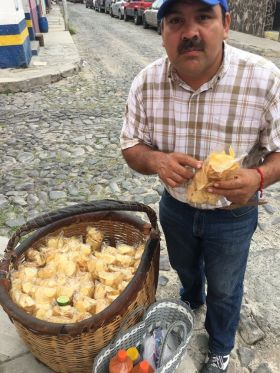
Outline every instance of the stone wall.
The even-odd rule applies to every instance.
[[[271,30],[272,28],[276,6],[276,0],[228,0],[232,19],[231,29],[234,30],[262,37],[265,30]]]

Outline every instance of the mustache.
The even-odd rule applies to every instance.
[[[181,54],[190,50],[203,50],[204,48],[204,43],[199,37],[195,36],[194,37],[190,39],[184,38],[178,47],[178,53]]]

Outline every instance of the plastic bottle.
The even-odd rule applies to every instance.
[[[138,349],[135,347],[131,347],[127,349],[127,353],[128,357],[132,360],[134,366],[135,365],[139,363],[141,359]]]
[[[143,360],[133,368],[132,373],[153,373],[154,371],[154,370],[146,360]]]
[[[121,350],[110,360],[109,367],[109,373],[131,373],[131,372],[133,368],[133,363],[131,359],[127,356],[127,352],[125,350]]]

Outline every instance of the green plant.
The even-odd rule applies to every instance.
[[[75,28],[71,25],[70,24],[68,28],[71,35],[75,35],[76,33],[76,32]]]

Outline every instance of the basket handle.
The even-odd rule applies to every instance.
[[[107,199],[103,200],[93,201],[87,203],[79,204],[72,206],[60,209],[37,217],[27,222],[19,228],[15,232],[10,239],[7,245],[5,252],[7,253],[13,251],[16,246],[22,237],[29,233],[35,229],[41,228],[57,221],[71,216],[80,214],[85,213],[105,211],[130,211],[145,212],[149,219],[152,227],[157,231],[157,218],[156,214],[154,210],[148,206],[144,204],[132,201],[120,201],[114,200]]]
[[[167,344],[168,337],[171,332],[177,327],[182,327],[183,329],[183,336],[181,344],[176,348],[179,348],[180,346],[187,337],[187,329],[185,323],[182,321],[178,320],[174,322],[173,322],[168,328],[165,336],[161,345],[159,356],[158,365],[158,367],[159,369],[164,361],[162,361],[163,355],[164,350]]]
[[[124,332],[128,329],[127,325],[130,320],[136,315],[142,313],[144,314],[146,310],[145,310],[144,306],[139,306],[125,316],[123,320],[121,322],[118,331],[113,338],[110,344],[114,345],[115,343]]]

